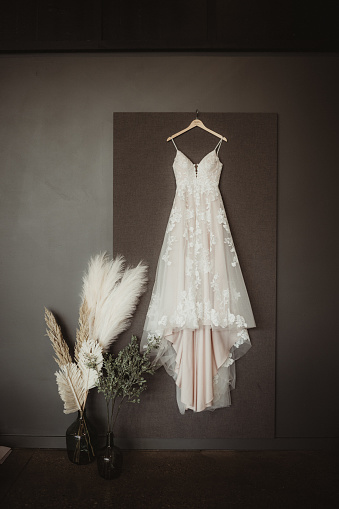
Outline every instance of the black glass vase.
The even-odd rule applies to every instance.
[[[95,460],[95,455],[98,437],[95,429],[87,418],[85,409],[84,411],[78,411],[78,417],[68,428],[66,432],[66,444],[68,457],[71,462],[81,465],[89,464]]]
[[[98,451],[97,456],[97,463],[99,475],[105,479],[110,480],[119,477],[122,471],[123,458],[123,454],[121,449],[114,445],[114,437],[113,432],[108,432],[106,438],[106,446]]]

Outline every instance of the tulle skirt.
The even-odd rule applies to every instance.
[[[160,253],[154,286],[141,341],[141,349],[145,348],[148,341],[156,337],[160,338],[160,346],[152,352],[156,365],[163,366],[176,383],[179,410],[183,413],[188,409],[195,411],[211,410],[230,405],[230,391],[235,385],[235,370],[234,361],[243,355],[251,346],[247,329],[256,325],[221,197],[219,191],[214,199],[202,196],[198,202],[191,196],[186,196],[184,200],[176,195]]]

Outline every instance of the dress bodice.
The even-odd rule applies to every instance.
[[[222,168],[222,164],[215,149],[214,149],[203,157],[199,164],[195,165],[184,153],[179,150],[178,149],[173,164],[173,169],[176,180],[178,194],[183,197],[187,193],[191,195],[197,193],[215,194],[218,189],[219,181]]]

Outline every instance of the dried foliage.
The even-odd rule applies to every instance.
[[[80,308],[79,313],[78,327],[76,333],[76,340],[74,352],[75,359],[78,363],[79,358],[79,354],[82,344],[89,339],[89,313],[88,306],[86,300],[83,300],[82,304]]]
[[[59,395],[64,403],[64,413],[68,414],[74,412],[83,410],[86,397],[86,391],[81,371],[75,363],[72,363],[61,366],[59,371],[55,373],[57,382]]]
[[[64,365],[72,363],[72,359],[70,355],[68,346],[63,337],[60,327],[57,323],[55,318],[52,312],[45,308],[45,320],[47,327],[46,331],[49,338],[52,344],[54,351],[56,355],[54,358],[60,368]]]
[[[89,390],[96,385],[97,379],[97,371],[101,370],[102,362],[102,351],[98,343],[88,339],[88,319],[86,319],[86,306],[82,304],[79,314],[79,329],[77,330],[76,355],[78,364],[73,362],[69,352],[69,349],[63,337],[60,329],[52,312],[45,308],[45,319],[47,327],[47,335],[50,339],[57,357],[54,358],[59,366],[60,370],[55,373],[57,382],[59,395],[64,403],[64,413],[71,413],[79,410],[84,410]]]

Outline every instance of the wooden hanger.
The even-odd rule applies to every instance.
[[[198,110],[196,110],[196,119],[192,121],[190,125],[186,128],[167,138],[167,142],[178,136],[195,127],[199,127],[204,130],[212,134],[217,137],[218,137],[227,142],[227,138],[211,130],[204,125],[202,121],[198,119]]]

